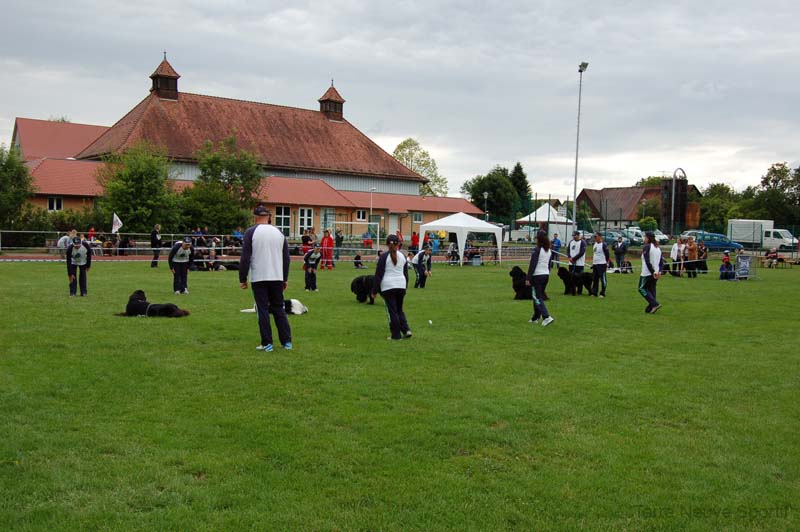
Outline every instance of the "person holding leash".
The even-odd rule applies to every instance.
[[[593,245],[592,282],[592,289],[590,295],[604,299],[607,285],[607,275],[606,275],[608,263],[610,257],[607,245],[604,241],[601,233],[597,232],[595,235],[595,241]],[[601,289],[598,295],[598,288]]]
[[[322,256],[319,243],[314,243],[312,249],[303,256],[303,268],[305,271],[305,291],[318,291],[316,282],[317,280],[316,272],[319,266]]]
[[[642,268],[638,290],[648,303],[644,313],[654,314],[663,306],[656,300],[656,284],[661,275],[661,269],[660,265],[661,261],[662,253],[658,245],[658,241],[652,231],[645,232],[645,243],[642,252]]]
[[[567,256],[569,263],[569,272],[576,274],[583,273],[585,262],[586,241],[581,238],[581,233],[577,230],[573,232],[573,240],[571,240],[567,246]]]
[[[375,278],[372,293],[373,299],[379,292],[384,300],[388,316],[391,335],[387,339],[398,340],[412,336],[403,308],[403,304],[408,281],[408,266],[406,257],[399,250],[400,241],[396,233],[387,237],[386,243],[389,251],[381,254],[376,267]]]
[[[194,260],[195,251],[192,242],[192,238],[188,236],[181,241],[174,244],[168,257],[168,262],[170,269],[173,274],[173,289],[176,295],[181,294],[188,294],[188,272]]]
[[[555,320],[549,313],[544,302],[544,296],[546,287],[549,280],[550,266],[552,250],[551,249],[551,244],[546,232],[541,230],[537,232],[536,240],[537,244],[532,253],[526,278],[526,285],[534,287],[532,291],[534,312],[528,323],[537,323],[540,318],[542,318],[542,327],[545,327]]]
[[[283,293],[288,285],[290,258],[288,242],[282,232],[271,224],[271,213],[264,205],[257,205],[253,211],[255,224],[246,230],[244,234],[239,270],[240,287],[247,290],[249,275],[257,312],[261,343],[255,350],[269,352],[273,351],[273,337],[269,314],[273,315],[278,332],[279,339],[284,349],[289,350],[293,348],[292,343],[291,330],[286,313]]]
[[[79,283],[81,297],[87,296],[87,273],[91,266],[92,252],[89,244],[77,237],[73,237],[72,242],[66,250],[66,261],[69,284],[70,297],[75,297]]]

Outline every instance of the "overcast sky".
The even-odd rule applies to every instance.
[[[662,3],[622,1],[429,1],[246,2],[233,0],[105,2],[0,0],[0,142],[9,145],[15,117],[41,118],[67,116],[72,122],[111,125],[148,94],[150,76],[166,49],[170,63],[182,75],[178,87],[183,91],[315,109],[331,78],[346,101],[345,117],[389,152],[405,137],[415,137],[435,158],[454,196],[464,181],[499,164],[511,168],[517,160],[523,163],[535,194],[572,196],[578,99],[578,63],[589,62],[583,85],[578,188],[632,185],[638,178],[684,168],[691,182],[702,187],[711,182],[725,182],[739,189],[757,183],[772,162],[785,161],[800,166],[800,130],[797,126],[800,47],[796,26],[800,4],[794,1],[675,1]]]

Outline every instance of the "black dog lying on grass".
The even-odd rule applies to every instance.
[[[375,279],[374,275],[362,275],[364,276],[359,276],[353,279],[351,283],[351,292],[355,294],[358,302],[361,303],[365,303],[369,298],[369,304],[374,304],[374,298],[372,294],[373,284]]]
[[[190,314],[188,310],[181,309],[174,304],[155,304],[148,302],[144,291],[140,290],[136,290],[130,296],[125,312],[117,314],[119,316],[160,317],[173,317],[177,318],[187,316]]]
[[[575,274],[569,272],[568,269],[562,266],[558,268],[558,277],[563,281],[565,289],[564,294],[569,295],[581,295],[585,286],[587,294],[591,294],[592,275],[588,272],[584,272]]]

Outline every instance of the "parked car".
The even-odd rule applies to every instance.
[[[658,229],[655,229],[654,232],[655,236],[658,241],[659,245],[663,245],[668,243],[670,239],[669,238],[669,237]]]
[[[617,241],[619,237],[623,237],[623,242],[626,246],[630,246],[631,240],[618,231],[610,230],[606,230],[604,231],[599,231],[602,236],[604,241],[608,246],[612,246]]]
[[[711,251],[737,250],[743,248],[742,245],[732,241],[725,235],[717,233],[711,233],[698,230],[689,230],[679,235],[684,238],[691,236],[698,242],[703,241],[710,252]]]
[[[643,232],[637,227],[630,227],[625,229],[621,229],[619,232],[625,237],[629,239],[631,244],[638,245],[643,245],[644,236]]]

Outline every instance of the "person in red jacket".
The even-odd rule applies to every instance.
[[[417,232],[412,232],[411,243],[411,247],[410,251],[414,252],[412,253],[417,253],[419,250],[419,236]]]
[[[334,240],[330,233],[330,229],[325,229],[323,237],[320,242],[321,246],[322,259],[321,270],[326,268],[330,270],[334,268],[333,259]]]

